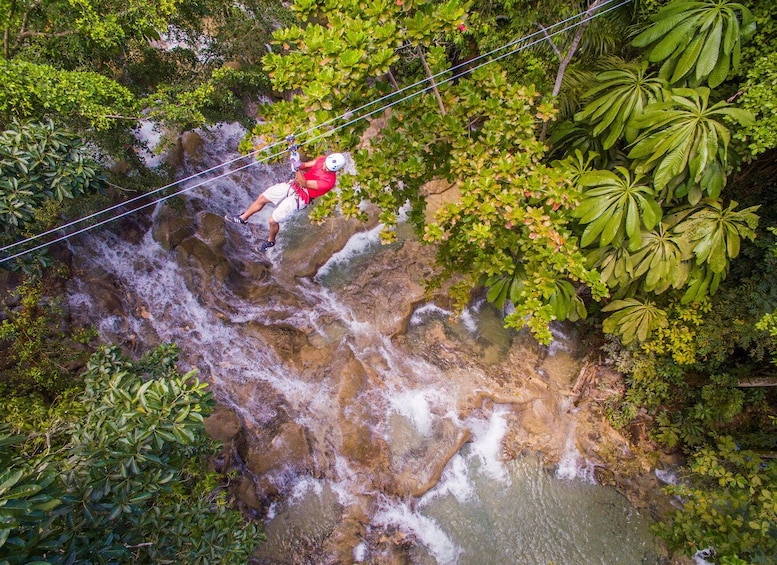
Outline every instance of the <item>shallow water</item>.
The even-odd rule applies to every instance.
[[[523,565],[646,565],[659,563],[658,554],[646,520],[616,491],[581,478],[561,479],[557,470],[545,467],[539,458],[531,455],[504,462],[498,459],[498,443],[504,430],[503,411],[498,408],[489,419],[468,421],[476,436],[449,463],[438,485],[417,501],[382,498],[372,518],[371,528],[396,532],[393,537],[412,545],[409,554],[414,565],[498,565],[512,563]],[[326,524],[334,524],[342,511],[340,485],[305,478],[297,484],[294,495],[273,509],[273,515],[266,525],[268,543],[259,550],[260,564],[284,563],[284,557],[299,551],[301,545],[320,547]],[[357,563],[374,563],[381,556],[371,553],[367,543],[355,547],[354,558]]]
[[[420,512],[438,521],[441,530],[462,549],[457,562],[461,565],[516,563],[538,565],[570,563],[612,565],[654,564],[658,562],[653,542],[645,520],[617,493],[611,489],[579,480],[560,479],[544,468],[537,458],[527,457],[505,463],[507,482],[496,480],[480,470],[481,464],[466,455],[462,469],[470,479],[465,500],[460,500],[454,491],[422,503]]]

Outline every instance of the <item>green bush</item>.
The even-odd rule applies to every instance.
[[[64,203],[101,190],[104,183],[104,177],[100,166],[90,154],[83,141],[72,134],[60,129],[51,120],[41,123],[28,123],[12,122],[5,131],[0,132],[0,228],[0,244],[5,245],[15,244],[24,238],[44,231],[54,226]],[[19,245],[3,255],[8,257],[24,249]],[[2,268],[10,268],[15,263],[3,262]],[[29,260],[19,260],[22,265],[35,264]]]
[[[56,397],[72,387],[80,387],[80,380],[73,369],[83,367],[90,353],[87,344],[97,336],[92,329],[78,329],[71,331],[66,327],[64,311],[59,306],[60,298],[43,294],[43,288],[55,278],[51,275],[43,281],[29,280],[13,290],[19,297],[19,305],[12,309],[6,308],[6,318],[0,324],[0,346],[4,351],[4,359],[0,364],[3,376],[0,380],[0,385],[8,394],[3,397],[13,396],[26,397],[32,394],[40,394],[49,403]]]
[[[212,409],[213,401],[206,385],[194,378],[193,372],[182,376],[176,372],[177,348],[165,344],[138,362],[127,361],[115,346],[103,348],[90,358],[84,380],[86,388],[78,400],[84,410],[81,416],[60,430],[62,448],[45,450],[32,458],[21,442],[24,436],[11,437],[6,429],[0,431],[0,460],[5,470],[0,479],[0,565],[12,565],[39,560],[51,563],[245,563],[262,536],[257,524],[247,522],[227,504],[226,494],[217,488],[215,474],[205,471],[207,458],[215,453],[216,444],[206,437],[202,420]]]
[[[683,508],[672,513],[669,518],[655,527],[655,531],[669,542],[672,549],[691,555],[700,549],[713,548],[716,563],[774,563],[777,558],[777,474],[777,460],[763,460],[757,453],[738,449],[731,437],[721,437],[715,446],[702,449],[691,459],[689,476],[680,484],[667,487],[667,492],[682,499]]]

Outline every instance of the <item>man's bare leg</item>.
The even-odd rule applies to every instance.
[[[280,225],[279,223],[270,218],[269,223],[269,228],[268,241],[274,242],[279,231]]]
[[[248,208],[248,209],[239,216],[241,220],[246,221],[253,215],[261,211],[266,204],[271,203],[262,193]]]

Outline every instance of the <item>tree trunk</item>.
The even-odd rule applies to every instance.
[[[777,386],[777,377],[760,377],[758,378],[742,379],[737,382],[737,388],[765,387],[773,387]]]
[[[562,57],[560,50],[553,44],[553,48],[559,56],[560,62],[556,77],[552,94],[553,97],[558,96],[562,86],[565,72],[576,52],[582,39],[584,33],[590,23],[590,19],[605,0],[594,0],[589,6],[585,13],[582,23],[578,26],[575,34],[564,55]],[[547,134],[548,121],[543,123],[539,140],[544,141]],[[543,28],[548,41],[552,43],[552,41],[544,27]]]

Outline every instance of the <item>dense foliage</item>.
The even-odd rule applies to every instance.
[[[169,146],[184,131],[222,120],[250,120],[243,109],[268,89],[268,80],[259,63],[271,31],[290,16],[280,2],[257,0],[235,3],[230,0],[169,0],[165,1],[63,0],[0,2],[1,47],[0,52],[0,126],[3,154],[0,158],[0,208],[10,229],[3,234],[3,245],[43,232],[64,221],[169,182],[164,168],[150,175],[138,154],[145,144],[135,133],[144,122],[151,119],[164,137],[162,147]],[[79,182],[30,178],[24,167],[44,173],[69,161],[82,177]],[[45,217],[31,218],[51,191],[59,202],[76,195],[81,203],[77,210],[47,206]],[[31,150],[30,138],[39,141],[44,134],[61,145],[41,144],[39,154]],[[85,200],[92,176],[91,188],[110,186],[99,199]],[[20,186],[9,184],[8,178],[17,178]]]
[[[18,302],[14,308],[3,307],[3,319],[0,323],[0,350],[2,354],[0,386],[1,396],[7,400],[12,397],[29,400],[40,397],[50,402],[71,388],[80,389],[81,380],[73,377],[77,369],[83,367],[89,352],[88,345],[95,336],[94,332],[88,329],[70,328],[65,315],[59,304],[60,298],[50,292],[59,282],[54,272],[49,272],[43,280],[35,282],[30,280],[15,287],[14,293]],[[28,405],[22,411],[30,425],[34,422],[32,406]],[[13,422],[11,406],[7,406],[5,413],[6,422]],[[2,296],[3,304],[13,303],[8,297]],[[20,418],[18,425],[24,426],[25,418]],[[50,289],[48,293],[43,293],[44,286]]]
[[[55,225],[62,210],[71,201],[99,191],[104,185],[105,179],[101,167],[76,135],[57,128],[51,120],[40,123],[25,123],[13,122],[6,131],[0,132],[0,223],[4,228],[0,237],[0,244],[11,245],[27,236],[43,231]],[[28,256],[23,263],[29,266],[31,261]],[[45,263],[45,257],[38,253],[39,259]],[[13,249],[14,253],[21,251],[21,246]]]
[[[214,453],[214,444],[204,435],[203,418],[210,412],[213,401],[205,386],[191,374],[181,375],[176,372],[177,350],[172,346],[161,346],[136,362],[127,361],[115,347],[102,348],[88,361],[82,394],[67,401],[72,405],[68,413],[54,403],[53,412],[68,415],[64,422],[54,417],[45,428],[23,435],[13,435],[7,426],[0,429],[0,563],[9,564],[43,561],[50,563],[244,563],[262,537],[255,523],[246,523],[237,511],[231,510],[213,474],[204,471],[203,462]],[[33,439],[35,434],[48,436],[44,447]]]
[[[264,24],[255,25],[253,39],[263,46],[269,27],[284,17],[282,10],[272,3],[250,1],[238,5],[228,1],[172,0],[161,2],[134,0],[128,3],[109,0],[86,0],[74,3],[64,0],[7,2],[0,6],[0,20],[4,37],[0,68],[6,86],[0,99],[0,124],[15,117],[39,119],[48,115],[71,125],[90,126],[117,131],[131,126],[150,110],[155,111],[154,117],[169,124],[187,127],[204,125],[208,118],[231,116],[239,105],[238,97],[248,88],[254,89],[264,81],[257,66],[256,48],[235,49],[234,26],[254,17],[267,7]],[[220,49],[219,41],[230,42],[230,49]],[[248,37],[243,37],[241,46],[249,46]],[[226,62],[235,63],[224,69]]]
[[[689,468],[695,479],[693,485],[681,483],[668,489],[671,494],[679,497],[684,501],[682,510],[675,511],[669,520],[660,526],[659,531],[674,548],[690,553],[711,548],[712,557],[717,561],[734,565],[772,563],[777,552],[777,496],[772,488],[777,482],[777,461],[764,459],[757,453],[739,448],[731,437],[721,437],[715,447],[704,448],[694,455]]]

